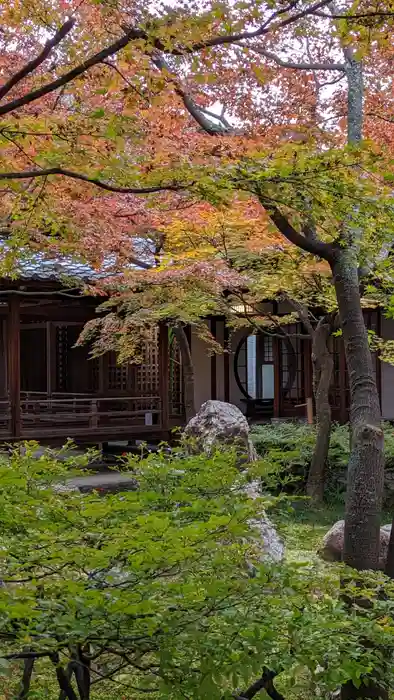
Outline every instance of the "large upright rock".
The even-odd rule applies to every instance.
[[[190,420],[185,429],[185,436],[192,439],[197,449],[208,454],[216,447],[227,445],[238,448],[241,454],[245,455],[245,461],[250,462],[257,460],[257,454],[250,438],[250,431],[248,422],[240,410],[232,404],[214,400],[208,400],[201,407],[197,414]]]
[[[185,437],[192,439],[192,450],[196,449],[209,455],[214,449],[226,445],[230,447],[235,447],[239,450],[241,463],[252,462],[258,459],[256,451],[250,438],[250,431],[248,422],[240,410],[234,405],[220,401],[208,400],[201,407],[195,417],[190,420],[185,429]],[[260,517],[249,521],[251,533],[248,539],[253,545],[256,551],[256,556],[259,561],[267,561],[278,562],[282,560],[284,555],[284,543],[265,514]],[[253,500],[261,496],[260,483],[255,480],[247,485],[245,489],[248,496]],[[248,562],[248,566],[251,572],[255,570],[252,562]]]
[[[335,523],[325,535],[319,548],[318,553],[322,559],[330,562],[341,561],[343,553],[345,521],[341,520]],[[379,569],[384,570],[387,557],[389,543],[391,531],[391,525],[386,525],[380,528],[380,541],[379,564]]]

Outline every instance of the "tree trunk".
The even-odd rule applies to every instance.
[[[188,421],[196,414],[195,405],[195,397],[194,368],[189,342],[185,331],[182,326],[176,326],[174,329],[175,335],[179,345],[182,363],[183,378],[184,386],[184,400],[186,421]]]
[[[352,250],[338,249],[332,264],[332,269],[338,304],[348,370],[351,402],[351,411],[350,418],[352,434],[352,440],[348,471],[345,523],[344,562],[357,570],[377,569],[378,565],[380,536],[380,515],[382,503],[384,472],[383,441],[379,400],[373,369],[372,358],[360,302],[359,285],[355,256]]]
[[[332,318],[329,314],[320,320],[312,335],[312,357],[317,430],[316,442],[307,479],[306,492],[314,503],[322,503],[324,495],[324,479],[330,441],[331,427],[331,408],[329,398],[329,392],[333,369],[333,358],[327,343],[332,331]]]
[[[338,249],[331,264],[338,303],[349,378],[351,412],[350,417],[352,439],[348,469],[345,520],[344,548],[343,559],[346,564],[358,570],[378,569],[380,542],[380,516],[382,504],[384,477],[384,444],[379,401],[368,338],[361,307],[355,250],[350,249]],[[356,700],[364,698],[387,700],[388,694],[380,685],[378,678],[374,679],[373,674],[358,688],[350,682],[341,688],[341,700]]]

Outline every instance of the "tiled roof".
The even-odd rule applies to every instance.
[[[86,282],[96,277],[100,274],[88,265],[68,258],[56,259],[48,259],[43,256],[38,254],[32,258],[20,261],[17,266],[18,277],[22,279],[42,280],[55,281],[67,277],[81,280]]]
[[[41,253],[33,254],[21,255],[18,261],[16,261],[14,269],[8,273],[0,273],[0,278],[5,279],[48,281],[60,281],[73,280],[83,282],[93,281],[105,274],[105,270],[97,271],[87,264],[76,260],[66,256],[59,258],[51,258]]]

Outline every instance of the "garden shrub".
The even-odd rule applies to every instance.
[[[272,465],[272,469],[279,475],[280,480],[287,490],[302,492],[305,486],[316,437],[315,428],[305,423],[289,422],[277,422],[252,426],[251,437],[260,457]],[[332,429],[328,459],[326,467],[326,493],[328,497],[337,498],[342,498],[345,490],[346,480],[346,471],[350,452],[349,445],[349,424],[343,425],[334,424]],[[391,506],[394,500],[394,427],[389,423],[384,423],[386,479],[386,504]]]
[[[235,696],[248,697],[247,690],[268,669],[278,676],[274,680],[287,700],[300,678],[305,678],[305,691],[300,697],[326,697],[349,679],[357,683],[364,674],[379,669],[388,685],[393,686],[393,617],[394,583],[378,572],[366,575],[362,581],[369,590],[384,588],[385,595],[371,595],[371,605],[361,617],[348,610],[340,594],[340,566],[325,567],[318,562],[256,563],[253,578],[245,562],[256,554],[245,540],[249,520],[276,500],[269,496],[251,502],[242,488],[250,476],[236,468],[236,455],[231,452],[189,456],[153,454],[141,460],[129,456],[123,465],[139,483],[139,490],[103,496],[53,489],[54,483],[65,480],[76,466],[73,459],[61,464],[49,453],[36,460],[32,444],[23,455],[17,448],[9,457],[0,457],[0,508],[1,548],[0,627],[1,631],[0,694],[6,697],[56,698],[61,685],[63,698],[90,700],[137,700],[148,695],[156,700],[229,700]],[[23,667],[34,661],[30,689],[20,687]],[[264,460],[253,465],[253,476],[266,473]]]

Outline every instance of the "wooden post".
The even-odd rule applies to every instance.
[[[211,399],[216,401],[217,395],[217,371],[216,352],[211,357]],[[211,333],[216,341],[216,319],[211,319],[210,326]]]
[[[274,417],[276,418],[280,417],[281,411],[281,368],[280,339],[277,337],[273,337],[273,348],[274,370]]]
[[[46,324],[46,364],[47,362],[46,373],[47,395],[50,399],[56,390],[56,329],[54,325],[50,320]]]
[[[308,397],[306,400],[306,407],[307,421],[309,425],[313,425],[314,420],[313,407],[313,401],[312,397]]]
[[[229,335],[229,330],[225,319],[224,324],[224,350],[225,348],[224,357],[224,402],[230,402],[230,358]]]
[[[19,438],[21,434],[21,418],[20,395],[20,298],[16,295],[10,295],[9,300],[8,333],[8,389],[9,399],[11,406],[11,433],[12,437]]]
[[[169,349],[168,328],[165,324],[161,324],[159,328],[159,391],[161,407],[161,428],[165,431],[169,431]]]

